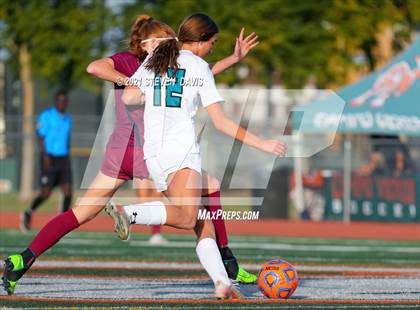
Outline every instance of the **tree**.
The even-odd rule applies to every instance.
[[[318,87],[325,87],[333,85],[341,85],[347,82],[347,72],[360,66],[354,58],[361,53],[365,55],[370,70],[374,69],[376,60],[373,51],[377,46],[377,35],[386,27],[391,27],[395,34],[394,39],[400,49],[409,39],[409,34],[419,23],[419,9],[418,0],[323,0],[317,1],[295,0],[264,0],[251,2],[247,0],[208,0],[196,1],[192,0],[174,1],[152,0],[137,4],[128,5],[123,13],[126,31],[137,15],[146,13],[169,24],[176,30],[185,17],[195,12],[204,12],[213,17],[220,27],[219,40],[208,60],[213,61],[232,52],[236,36],[242,26],[246,27],[248,31],[254,31],[259,35],[261,43],[249,56],[245,61],[251,68],[251,76],[268,87],[274,81],[290,88],[301,88],[311,79],[315,80]],[[242,82],[233,70],[229,70],[216,79],[232,85]]]
[[[392,28],[401,21],[402,11],[394,5],[393,1],[371,0],[345,0],[347,1],[335,0],[328,10],[327,15],[328,28],[334,39],[334,43],[333,56],[327,66],[336,69],[334,84],[341,85],[347,82],[347,75],[350,69],[356,69],[366,65],[357,60],[356,56],[360,55],[365,58],[368,71],[376,69],[377,57],[374,52],[378,45],[378,35],[384,32],[386,28]],[[396,39],[401,39],[401,33],[395,36]],[[409,32],[408,28],[404,26],[404,32]],[[405,41],[408,41],[406,36]]]
[[[70,88],[76,83],[88,84],[84,69],[92,57],[97,57],[102,53],[97,44],[104,30],[103,24],[106,13],[103,1],[94,0],[90,1],[46,1],[38,0],[26,1],[22,0],[14,1],[0,0],[0,20],[2,24],[0,30],[0,36],[3,48],[7,48],[11,56],[10,60],[18,70],[22,86],[23,117],[22,132],[23,136],[20,193],[20,199],[27,199],[31,196],[34,167],[34,137],[33,128],[34,106],[34,76],[46,79],[52,88],[59,87]]]

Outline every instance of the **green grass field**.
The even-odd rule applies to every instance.
[[[290,238],[260,237],[241,237],[230,237],[230,245],[241,262],[256,263],[262,263],[268,260],[280,257],[296,264],[301,263],[349,264],[380,265],[406,267],[420,267],[420,242],[404,241],[337,240]],[[133,234],[130,242],[122,242],[112,233],[84,233],[75,232],[63,238],[58,245],[48,251],[42,258],[67,259],[73,258],[84,259],[101,259],[152,260],[157,261],[161,260],[180,261],[196,261],[194,246],[195,242],[193,236],[179,235],[167,236],[172,242],[166,247],[150,247],[146,242],[149,236],[138,234]],[[22,250],[32,239],[35,234],[23,234],[14,230],[0,231],[0,254],[4,255]]]
[[[300,280],[298,289],[291,299],[281,303],[264,299],[255,285],[241,287],[247,297],[246,301],[222,302],[212,300],[212,284],[198,262],[195,251],[195,242],[193,236],[179,235],[166,235],[171,242],[166,246],[150,246],[147,241],[150,235],[134,234],[129,242],[121,242],[113,233],[99,233],[77,232],[65,237],[54,247],[45,253],[20,282],[13,298],[0,294],[0,307],[23,308],[72,308],[76,307],[103,308],[206,309],[210,308],[229,309],[345,309],[372,308],[407,309],[420,306],[420,242],[363,240],[336,240],[268,237],[230,237],[230,245],[241,264],[255,273],[264,262],[278,258],[286,259],[297,267]],[[2,258],[24,249],[36,233],[23,234],[15,230],[1,230],[0,235],[0,253]],[[15,194],[1,196],[1,211],[20,211],[27,207],[28,203],[19,202]],[[60,194],[56,192],[38,212],[56,212]]]
[[[332,309],[345,308],[409,308],[419,306],[420,288],[420,242],[357,240],[337,240],[252,237],[230,237],[230,245],[241,264],[254,272],[266,261],[277,258],[283,258],[297,266],[300,279],[300,286],[291,300],[281,304],[269,302],[263,299],[255,285],[243,287],[250,297],[243,303],[210,302],[212,286],[196,257],[193,236],[169,235],[170,243],[166,246],[154,247],[147,243],[148,235],[134,234],[129,242],[122,242],[112,233],[86,233],[76,232],[62,239],[60,243],[45,253],[19,283],[14,299],[4,296],[0,297],[0,305],[7,307],[140,307],[196,309],[221,308],[267,309],[272,308]],[[0,253],[2,257],[23,250],[35,234],[22,234],[15,230],[0,231]],[[383,297],[369,296],[369,288],[364,292],[357,292],[363,297],[354,297],[351,290],[336,293],[341,295],[319,295],[317,286],[338,287],[346,280],[349,287],[368,286],[372,277],[379,289],[376,293]],[[388,293],[393,289],[385,286],[388,280],[408,286],[397,295]],[[196,295],[190,303],[182,299],[190,299],[188,286],[192,286]],[[62,293],[52,292],[51,288],[62,285]],[[107,300],[110,288],[118,297]],[[77,289],[86,286],[82,295]],[[394,300],[392,304],[384,303],[388,299]],[[133,287],[121,288],[134,282]],[[152,292],[145,292],[153,286]],[[404,274],[399,272],[416,272]]]

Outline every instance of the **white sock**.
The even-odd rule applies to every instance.
[[[220,252],[214,239],[206,238],[199,241],[196,247],[196,252],[199,259],[204,268],[216,286],[216,281],[221,281],[227,285],[231,284],[225,269]]]
[[[149,202],[131,205],[123,206],[123,208],[130,220],[132,224],[155,225],[162,225],[166,223],[167,215],[165,205],[160,201],[153,201]]]

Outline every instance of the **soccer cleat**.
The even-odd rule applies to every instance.
[[[13,295],[17,282],[23,275],[27,270],[24,263],[23,257],[19,254],[9,256],[4,263],[4,270],[2,279],[3,285],[8,295]]]
[[[105,208],[105,212],[113,218],[114,222],[114,229],[120,239],[124,241],[128,241],[130,237],[130,221],[128,217],[124,211],[121,205],[118,205],[113,202],[108,202]]]
[[[226,246],[220,249],[221,254],[223,262],[229,278],[237,282],[237,283],[248,284],[254,283],[258,280],[256,276],[248,272],[241,267],[239,265],[235,257],[229,247]]]
[[[257,280],[257,276],[248,272],[241,267],[239,267],[237,275],[235,281],[239,282],[237,283],[250,284],[255,283]]]
[[[31,219],[32,215],[30,211],[26,210],[22,212],[20,218],[20,230],[23,232],[28,232],[31,228]]]

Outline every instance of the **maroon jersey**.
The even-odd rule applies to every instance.
[[[128,146],[143,146],[143,136],[144,132],[143,117],[144,109],[143,107],[132,109],[124,104],[121,98],[124,87],[116,84],[114,84],[115,92],[115,96],[116,122],[114,130],[108,142],[108,147],[115,148],[125,148]],[[141,64],[140,59],[132,53],[127,51],[127,52],[116,53],[110,57],[114,63],[114,68],[128,77],[131,77],[137,70]]]
[[[116,122],[113,133],[110,137],[106,148],[105,155],[101,168],[102,173],[113,178],[128,180],[133,179],[133,177],[144,178],[148,177],[148,171],[145,164],[143,151],[144,133],[144,127],[143,123],[144,109],[143,107],[132,109],[124,104],[121,98],[124,87],[114,84],[115,92],[115,102]],[[114,68],[128,77],[131,77],[137,70],[141,63],[140,58],[129,52],[116,53],[110,57],[114,63]]]

